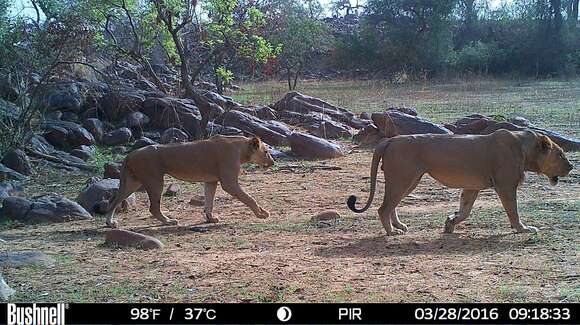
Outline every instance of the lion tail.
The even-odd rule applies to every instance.
[[[376,186],[376,180],[377,176],[378,166],[390,142],[388,139],[378,144],[374,151],[371,167],[371,185],[369,197],[367,202],[365,206],[361,209],[357,209],[356,206],[357,197],[355,195],[351,195],[347,201],[347,205],[349,209],[357,213],[361,213],[365,211],[370,207],[375,194]]]

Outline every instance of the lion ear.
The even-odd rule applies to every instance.
[[[539,146],[541,151],[543,152],[547,152],[551,150],[552,148],[552,142],[548,137],[544,135],[540,135],[539,140]]]
[[[250,146],[254,149],[258,149],[260,146],[261,141],[260,138],[255,136],[250,141]]]

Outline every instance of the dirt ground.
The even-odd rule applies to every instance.
[[[214,212],[221,222],[213,225],[203,224],[202,208],[188,205],[190,197],[201,193],[201,187],[168,179],[165,184],[180,183],[182,192],[175,198],[164,198],[164,212],[180,220],[180,226],[161,226],[149,216],[146,195],[138,192],[137,206],[129,212],[118,214],[121,227],[155,236],[167,246],[158,252],[102,247],[105,230],[103,218],[62,224],[26,226],[16,224],[2,225],[0,237],[9,242],[1,248],[11,250],[41,250],[56,259],[54,267],[31,267],[2,270],[6,280],[17,292],[15,301],[122,302],[278,302],[414,302],[447,301],[459,302],[580,301],[579,257],[580,211],[580,154],[569,155],[575,166],[574,172],[552,188],[546,178],[530,174],[518,193],[523,222],[541,229],[538,235],[513,233],[496,195],[486,190],[477,200],[471,217],[452,234],[442,234],[445,217],[455,211],[459,201],[459,191],[445,188],[428,177],[424,177],[420,185],[400,206],[399,214],[403,222],[409,225],[409,233],[387,238],[377,217],[382,191],[376,197],[372,208],[360,215],[349,211],[345,203],[347,196],[355,194],[365,201],[368,194],[371,151],[345,143],[350,153],[342,158],[326,161],[281,161],[273,169],[248,168],[241,178],[241,184],[262,206],[270,210],[272,218],[265,220],[256,219],[248,209],[219,189]],[[89,176],[80,174],[41,172],[32,191],[76,192]],[[337,211],[342,218],[326,225],[314,225],[308,222],[312,215],[330,209]],[[316,166],[337,166],[340,170],[320,170]],[[381,174],[379,188],[384,184]]]

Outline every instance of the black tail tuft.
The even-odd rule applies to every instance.
[[[351,195],[347,200],[347,205],[349,208],[351,210],[358,213],[363,212],[355,208],[355,206],[357,199],[355,195]]]

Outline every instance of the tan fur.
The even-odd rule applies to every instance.
[[[106,222],[108,226],[115,228],[119,225],[114,219],[115,208],[142,185],[146,189],[150,202],[150,211],[152,216],[165,224],[176,225],[178,220],[168,218],[160,211],[161,197],[163,187],[164,175],[168,174],[178,179],[193,182],[204,182],[205,206],[205,216],[207,222],[218,222],[218,219],[212,216],[214,198],[218,182],[224,190],[241,201],[251,209],[258,218],[269,218],[269,213],[257,204],[255,200],[243,191],[238,182],[242,164],[250,162],[266,167],[272,166],[274,161],[264,143],[258,137],[250,138],[239,136],[216,136],[206,140],[178,144],[160,145],[152,145],[136,150],[128,155],[123,164],[119,191],[110,204]]]
[[[561,148],[547,137],[530,131],[511,132],[506,130],[499,130],[489,135],[419,135],[399,136],[384,140],[375,148],[371,168],[371,192],[366,206],[360,210],[355,207],[356,197],[352,195],[348,201],[349,209],[361,213],[370,207],[375,191],[378,166],[381,160],[386,182],[383,203],[379,210],[379,216],[388,235],[407,232],[407,226],[401,223],[396,212],[396,207],[402,199],[414,190],[423,175],[427,173],[445,186],[463,189],[459,211],[446,219],[445,232],[452,233],[456,225],[467,218],[480,190],[492,188],[496,191],[508,216],[512,228],[519,232],[536,232],[537,228],[524,225],[520,220],[517,209],[516,192],[518,186],[523,180],[525,170],[546,175],[552,185],[556,184],[559,176],[566,176],[573,168],[572,164],[566,159]]]

